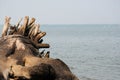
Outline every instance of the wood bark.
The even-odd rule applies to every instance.
[[[16,25],[17,30],[22,20],[22,18],[20,18],[20,19]]]
[[[28,16],[25,16],[23,25],[19,28],[18,29],[17,35],[18,34],[24,35],[25,34],[25,30],[26,30],[28,24],[29,18]]]
[[[21,18],[18,22],[17,25],[13,26],[12,24],[10,27],[10,17],[6,17],[4,27],[2,32],[2,36],[0,39],[0,80],[62,80],[60,79],[69,80],[80,80],[75,76],[74,76],[67,65],[59,59],[54,59],[50,58],[50,52],[48,51],[45,53],[44,54],[45,50],[44,50],[41,52],[39,52],[39,49],[48,48],[50,47],[50,45],[46,43],[43,43],[43,38],[46,34],[46,32],[39,31],[40,25],[35,23],[35,18],[30,19],[30,22],[28,17],[27,15],[24,19],[23,25],[22,23],[20,27]]]
[[[23,24],[20,25],[22,26],[19,26],[22,20],[22,18],[20,19],[16,25],[12,26],[12,24],[10,27],[10,19],[12,18],[8,17],[5,17],[5,21],[4,26],[2,33],[2,37],[9,35],[21,35],[30,39],[33,43],[38,49],[41,48],[49,48],[50,47],[49,44],[43,43],[42,44],[43,40],[44,39],[40,39],[46,35],[46,32],[41,32],[40,29],[40,24],[35,24],[35,18],[31,18],[29,22],[29,17],[27,16],[25,16]]]
[[[48,44],[42,43],[41,44],[37,44],[35,45],[39,48],[49,48],[51,46]]]
[[[10,20],[11,18],[6,16],[5,19],[5,21],[2,32],[2,37],[7,35],[8,30],[10,25]]]
[[[35,19],[36,18],[31,18],[30,23],[29,21],[28,26],[31,26],[33,23],[34,25]]]

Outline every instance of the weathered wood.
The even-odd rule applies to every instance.
[[[22,20],[22,18],[20,18],[20,19],[16,25],[17,30]]]
[[[35,37],[34,41],[37,43],[38,43],[41,38],[46,35],[46,32],[41,32]]]
[[[33,36],[36,25],[34,24],[30,30],[28,34],[28,37],[32,40],[33,40]]]
[[[49,58],[50,56],[50,51],[47,51],[47,52],[44,57],[45,58]]]
[[[30,23],[29,21],[28,26],[31,26],[33,23],[34,25],[35,19],[36,18],[31,18]]]
[[[40,24],[37,24],[34,30],[33,36],[36,36],[38,34],[40,26]]]
[[[7,34],[12,35],[16,30],[16,26],[10,26],[9,33]]]
[[[6,36],[10,25],[10,20],[11,18],[6,16],[5,19],[4,27],[3,28],[2,33],[2,37]]]
[[[38,24],[33,23],[35,22],[35,18],[32,18],[29,23],[29,17],[27,16],[25,16],[23,24],[22,23],[18,30],[17,29],[18,25],[19,26],[22,19],[22,18],[19,20],[16,26],[10,26],[9,31],[8,35],[9,34],[10,35],[14,35],[12,34],[17,35],[17,34],[28,37],[33,43],[35,47],[36,46],[37,49],[42,48],[49,48],[50,47],[49,44],[42,44],[43,40],[44,39],[40,39],[47,34],[45,33],[47,32],[42,32],[38,29],[40,29],[40,25]],[[5,28],[3,32],[7,33],[4,35],[7,35],[8,29],[8,25],[10,20],[7,16],[5,19],[5,24],[7,24],[7,28]],[[28,25],[32,27],[28,29]]]
[[[28,16],[25,16],[23,25],[19,28],[18,29],[17,35],[18,34],[24,35],[25,34],[25,30],[26,30],[28,24],[29,18]]]
[[[49,48],[51,46],[48,44],[42,43],[40,44],[36,44],[36,47],[41,48]]]
[[[35,38],[35,36],[39,33],[37,32],[41,32],[39,31],[40,25],[39,24],[35,24],[30,30],[29,32],[29,36],[31,39]]]
[[[69,80],[80,80],[75,76],[73,75],[69,68],[64,62],[59,59],[55,59],[49,58],[50,52],[48,51],[45,55],[41,56],[44,52],[46,50],[44,50],[41,52],[39,52],[39,49],[42,48],[49,48],[50,46],[49,44],[43,43],[43,39],[40,39],[46,35],[46,32],[41,32],[39,29],[40,25],[38,23],[37,25],[34,23],[35,21],[34,17],[29,23],[29,18],[27,15],[24,19],[24,23],[17,29],[16,29],[19,25],[21,21],[20,20],[16,26],[11,26],[9,29],[10,22],[10,17],[6,17],[5,20],[4,28],[3,29],[2,36],[0,39],[0,80],[49,80],[62,80],[60,79]],[[9,34],[11,35],[7,35],[8,33],[8,31],[10,31]]]

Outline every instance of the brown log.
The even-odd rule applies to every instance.
[[[9,23],[11,18],[6,16],[5,19],[5,21],[2,33],[2,37],[7,35],[8,30],[10,25],[10,23]]]
[[[21,78],[24,77],[26,78],[24,79],[27,80],[29,80],[30,77],[28,67],[24,67],[20,65],[13,65],[11,70],[9,71],[13,73],[12,74],[10,72],[10,75],[12,75],[13,79],[14,80],[19,80],[20,76]],[[23,80],[24,78],[22,79],[20,80]]]
[[[41,25],[37,24],[34,30],[33,35],[34,36],[36,36],[39,31],[40,26]]]
[[[35,18],[32,18],[28,24],[26,29],[25,32],[24,36],[28,36],[29,38],[29,33],[31,28],[35,25],[34,22],[35,22]]]
[[[35,18],[30,19],[30,22],[28,23],[26,31],[25,36],[28,36],[29,38],[29,33],[31,29],[35,24]]]
[[[46,35],[46,32],[41,32],[35,37],[34,41],[37,43],[38,43],[41,38]]]
[[[39,26],[36,24],[31,28],[29,34],[30,32],[30,36],[35,36],[38,32]]]
[[[39,24],[35,24],[30,30],[28,35],[30,38],[30,39],[34,40],[35,36],[41,31],[39,31],[40,25]]]
[[[24,35],[28,24],[29,18],[28,16],[25,16],[23,25],[19,28],[17,34],[19,34]]]
[[[36,25],[34,24],[30,30],[28,34],[28,37],[33,40],[33,33],[35,29]]]
[[[48,44],[43,43],[41,44],[36,44],[36,47],[39,48],[49,48],[51,46]]]
[[[35,19],[36,18],[31,18],[30,23],[29,21],[28,26],[31,26],[33,23],[34,25]]]
[[[12,35],[15,31],[16,33],[16,26],[10,26],[9,35]]]
[[[6,17],[5,20],[4,29],[3,27],[2,37],[0,40],[0,53],[4,53],[0,56],[1,57],[0,62],[0,80],[42,80],[62,80],[60,79],[69,80],[80,80],[75,76],[73,75],[69,68],[64,62],[59,59],[55,59],[49,58],[50,51],[49,53],[49,51],[43,56],[40,55],[41,58],[38,57],[39,55],[39,48],[49,48],[50,46],[49,44],[43,43],[43,39],[41,39],[42,37],[46,35],[46,33],[44,32],[40,32],[39,29],[39,25],[35,25],[34,23],[34,19],[32,22],[31,20],[29,24],[28,25],[29,17],[25,17],[24,22],[21,27],[19,27],[18,31],[14,32],[17,34],[15,35],[10,35],[6,36],[8,31],[10,18],[8,17]],[[14,31],[15,28],[16,30],[16,26],[13,26],[9,28],[11,29],[9,30]],[[40,53],[40,54],[44,54],[44,50]],[[18,27],[20,23],[18,21]],[[11,34],[14,34],[12,31]],[[27,37],[30,36],[31,36],[31,38]],[[19,34],[21,35],[16,35]],[[25,35],[28,34],[30,35]]]

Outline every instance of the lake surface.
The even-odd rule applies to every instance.
[[[50,50],[51,54],[49,55],[54,58],[59,58],[65,62],[70,68],[73,73],[81,80],[120,80],[120,25],[41,25],[41,30],[47,32],[47,35],[43,38],[44,40],[44,42],[49,43],[51,47],[47,50]]]

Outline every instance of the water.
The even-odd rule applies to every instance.
[[[51,56],[55,58],[59,58],[63,60],[71,69],[73,73],[77,75],[80,79],[81,80],[120,80],[120,25],[55,25],[51,26],[47,25],[45,26],[41,26],[42,30],[47,32],[48,35],[44,38],[46,38],[45,42],[49,42],[51,46],[50,50],[51,52]]]
[[[52,46],[51,47],[50,49],[47,49],[51,51],[51,52],[50,56],[54,58],[59,58],[65,62],[70,68],[73,73],[81,80],[120,80],[120,25],[42,25],[41,28],[41,30],[47,32],[47,35],[43,38],[44,40],[44,42],[48,43]]]

